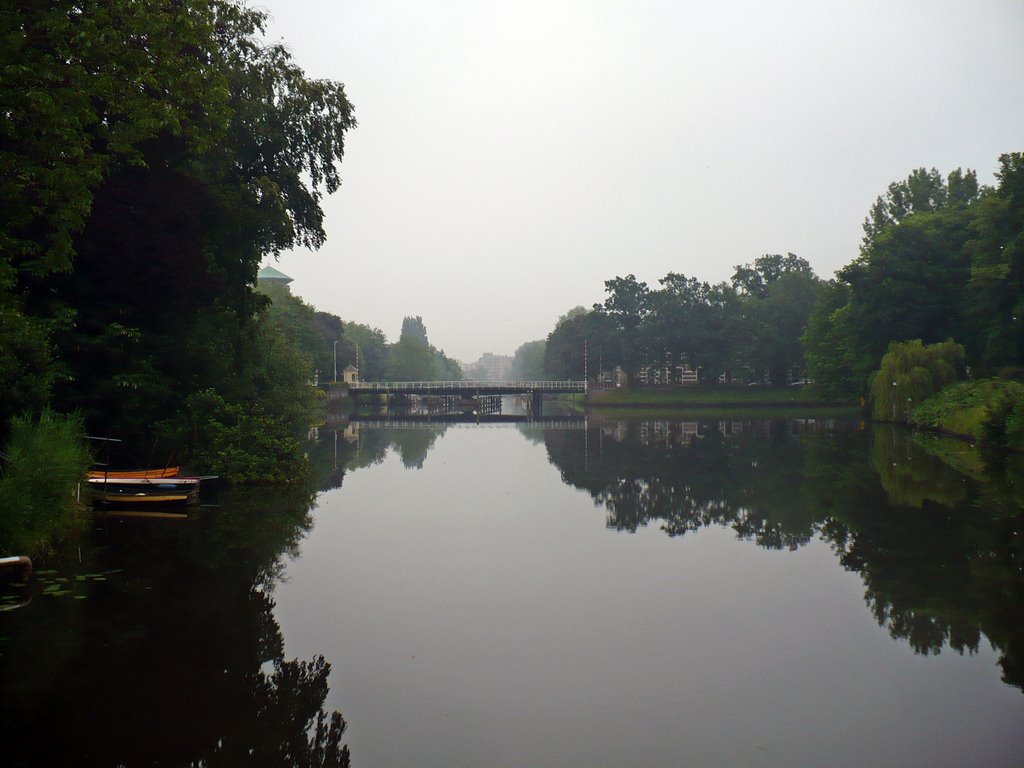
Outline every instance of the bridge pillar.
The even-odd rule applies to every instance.
[[[537,390],[533,390],[530,395],[531,415],[536,418],[542,415],[543,392]]]

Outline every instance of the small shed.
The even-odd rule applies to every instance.
[[[359,373],[357,368],[352,365],[347,365],[343,371],[343,382],[346,384],[351,384],[359,382]]]

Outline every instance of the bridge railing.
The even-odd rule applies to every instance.
[[[472,391],[483,389],[502,389],[530,391],[587,392],[587,382],[570,380],[556,381],[480,381],[461,380],[457,381],[421,381],[399,382],[357,382],[349,384],[349,391],[371,390],[381,392],[417,390],[424,391],[453,392]]]
[[[395,420],[362,420],[350,423],[355,429],[417,429],[443,431],[450,429],[479,429],[502,428],[517,428],[526,427],[538,429],[557,429],[562,430],[587,428],[587,421],[580,419],[566,420],[538,421],[512,421],[504,422],[484,420],[480,422],[436,421],[429,422],[421,421]]]

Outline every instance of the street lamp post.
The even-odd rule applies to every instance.
[[[897,383],[894,379],[892,382],[893,391],[892,392],[892,422],[895,423],[896,421],[896,393]]]
[[[337,348],[338,340],[333,341],[334,365],[334,383],[337,383]]]

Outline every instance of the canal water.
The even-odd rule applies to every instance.
[[[8,765],[328,765],[345,744],[356,766],[1024,766],[1024,538],[1020,467],[957,443],[836,420],[589,420],[542,424],[353,424],[318,431],[309,443],[314,483],[282,492],[226,490],[187,520],[97,519],[93,533],[24,585],[8,585],[0,602],[0,738]]]

